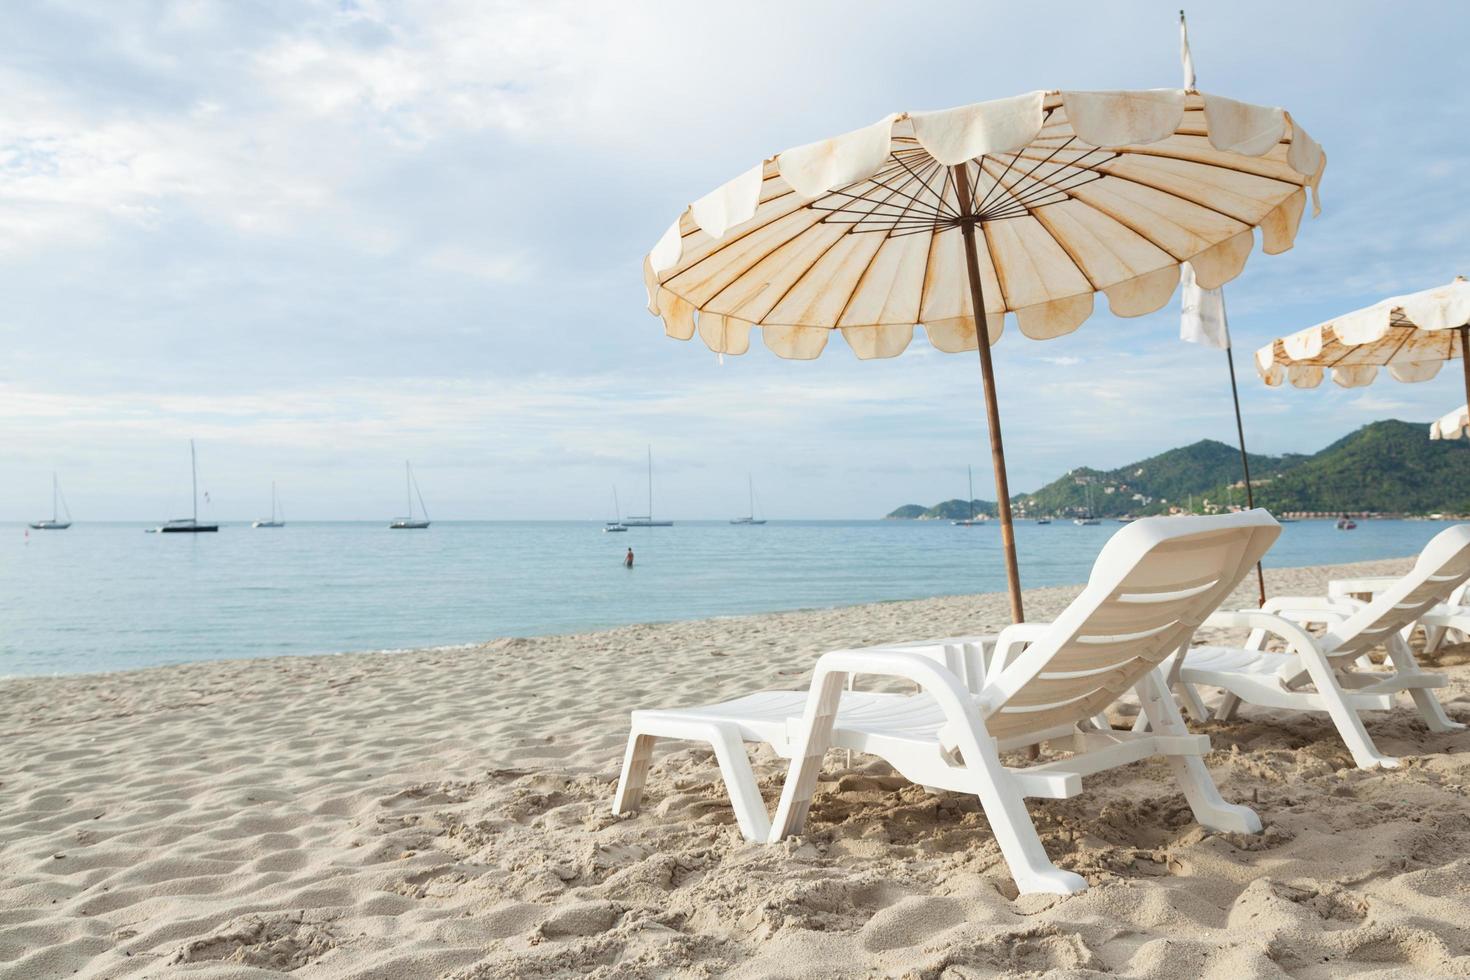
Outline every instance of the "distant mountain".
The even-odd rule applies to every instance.
[[[1387,420],[1369,424],[1313,455],[1249,456],[1257,504],[1279,512],[1317,512],[1470,513],[1470,441],[1429,441],[1427,424]],[[1091,487],[1093,513],[1098,517],[1145,516],[1184,508],[1203,513],[1245,503],[1238,449],[1218,441],[1204,440],[1110,471],[1078,468],[1032,493],[1013,496],[1012,504],[1018,515],[1074,516],[1086,512],[1089,483]],[[891,518],[950,519],[968,515],[968,503],[953,499],[929,508],[909,503],[886,516]],[[994,503],[976,501],[977,512],[995,514]]]

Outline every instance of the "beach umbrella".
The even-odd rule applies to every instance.
[[[1470,346],[1470,282],[1459,276],[1449,284],[1389,299],[1275,340],[1256,351],[1257,370],[1267,385],[1278,386],[1286,382],[1300,388],[1317,387],[1329,370],[1335,383],[1348,389],[1372,384],[1383,368],[1398,382],[1416,383],[1433,379],[1448,360],[1461,359],[1467,398],[1470,402],[1470,362],[1465,355]]]
[[[643,264],[650,311],[662,318],[667,335],[686,341],[696,335],[719,354],[744,354],[756,330],[766,347],[784,358],[815,359],[837,332],[860,359],[902,354],[920,325],[932,346],[945,353],[978,350],[1013,621],[1024,619],[995,380],[989,346],[1000,339],[1008,312],[1023,335],[1039,341],[1072,333],[1091,315],[1099,291],[1115,315],[1139,317],[1169,303],[1186,260],[1204,288],[1214,288],[1239,275],[1260,231],[1265,252],[1279,253],[1292,246],[1309,190],[1314,193],[1326,162],[1320,147],[1284,109],[1259,106],[1185,89],[1133,91],[1043,91],[939,111],[894,113],[858,130],[772,155],[688,206],[660,239]],[[978,344],[977,311],[983,311],[987,344]]]
[[[1470,429],[1470,410],[1465,406],[1461,406],[1432,423],[1430,429],[1430,440],[1456,439]]]

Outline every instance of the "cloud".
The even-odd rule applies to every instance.
[[[919,334],[903,358],[862,364],[836,341],[817,363],[782,362],[760,347],[721,366],[700,344],[671,344],[643,309],[639,258],[681,207],[770,152],[857,127],[895,109],[941,107],[1033,89],[1157,87],[1177,80],[1176,22],[1145,7],[1071,8],[1063,26],[1025,7],[986,9],[988,35],[1048,38],[973,59],[973,31],[933,32],[922,46],[892,43],[914,29],[910,10],[826,2],[729,7],[673,2],[306,0],[266,3],[69,0],[15,7],[0,47],[0,317],[0,511],[24,517],[34,482],[61,466],[93,515],[158,516],[159,467],[195,434],[218,493],[278,475],[317,517],[375,513],[378,479],[406,454],[464,515],[553,517],[575,512],[613,479],[639,481],[644,446],[654,442],[672,507],[687,515],[723,513],[722,495],[752,468],[773,514],[863,515],[952,493],[958,468],[989,459],[975,357],[937,352]],[[1305,222],[1293,252],[1255,256],[1227,289],[1248,435],[1262,451],[1312,450],[1386,410],[1431,419],[1459,400],[1446,382],[1393,391],[1392,408],[1337,392],[1269,391],[1254,378],[1247,353],[1272,338],[1394,293],[1438,283],[1470,264],[1470,231],[1453,207],[1470,108],[1422,92],[1455,90],[1455,37],[1425,35],[1393,11],[1364,8],[1323,27],[1314,11],[1246,4],[1196,17],[1195,52],[1214,92],[1290,107],[1329,151],[1323,218]],[[1031,488],[1076,465],[1114,466],[1202,436],[1234,438],[1223,358],[1177,341],[1177,307],[1137,320],[1116,320],[1100,309],[1077,333],[1038,344],[1010,328],[995,351],[1013,486]],[[1366,75],[1356,68],[1395,43],[1421,52],[1419,72]],[[1311,31],[1339,56],[1307,65],[1295,39]],[[931,11],[938,24],[975,13],[957,2]]]

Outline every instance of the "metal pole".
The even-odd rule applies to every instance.
[[[979,215],[972,215],[967,163],[959,163],[952,168],[961,218],[959,226],[963,240],[977,339],[997,496],[997,505],[1006,569],[1010,610],[1013,623],[1022,623],[1024,618],[1013,524],[998,407],[975,237],[975,226],[980,223]]]
[[[1244,477],[1248,508],[1254,508],[1253,489],[1249,469],[1248,455],[1246,449],[1236,376],[1233,359],[1233,348],[1227,344],[1226,349],[1240,453]],[[1266,598],[1263,569],[1260,560],[1256,564],[1258,584],[1258,605],[1264,606]]]

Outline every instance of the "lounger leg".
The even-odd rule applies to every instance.
[[[790,766],[770,829],[768,839],[773,843],[786,837],[801,833],[815,790],[825,753],[830,744],[832,728],[840,705],[844,674],[839,671],[823,675],[819,685],[811,692],[803,718],[804,738],[794,749]]]
[[[1435,653],[1445,640],[1448,630],[1442,627],[1425,626],[1425,635],[1426,639],[1424,649],[1425,654],[1431,654]]]
[[[1348,704],[1331,666],[1326,657],[1318,650],[1314,648],[1310,650],[1297,650],[1300,659],[1338,731],[1358,766],[1362,768],[1382,767],[1395,769],[1399,764],[1398,759],[1381,754],[1367,731],[1357,710]]]
[[[718,724],[690,723],[681,726],[675,731],[664,731],[662,735],[687,740],[708,742],[714,751],[741,833],[748,841],[765,842],[769,834],[769,820],[742,740],[736,731]],[[656,736],[634,729],[630,737],[612,810],[615,815],[636,811],[641,801],[649,770]]]
[[[1229,803],[1224,800],[1202,759],[1197,756],[1170,755],[1165,757],[1181,787],[1197,821],[1208,829],[1258,834],[1263,829],[1259,816],[1249,807]],[[1166,735],[1183,735],[1188,733],[1174,700],[1156,671],[1150,671],[1136,688],[1146,714],[1155,733]]]
[[[763,799],[759,791],[744,743],[736,731],[722,726],[713,726],[709,738],[719,764],[739,827],[746,840],[763,843],[769,839],[770,823]]]
[[[1466,724],[1456,722],[1448,717],[1434,692],[1423,687],[1408,690],[1421,716],[1430,730],[1436,732],[1450,732],[1466,729]]]
[[[995,741],[972,725],[961,740],[960,750],[966,766],[974,775],[975,789],[995,837],[1020,892],[1029,893],[1073,894],[1087,889],[1086,880],[1079,875],[1057,868],[1047,856],[1021,794],[1011,775],[1000,762]]]
[[[1468,726],[1454,721],[1448,717],[1433,690],[1425,688],[1409,688],[1408,692],[1429,729],[1435,732],[1446,732],[1462,730]],[[1400,636],[1387,643],[1389,658],[1394,668],[1401,673],[1420,673],[1420,668],[1405,637]]]
[[[1213,716],[1219,721],[1228,721],[1233,718],[1241,702],[1238,696],[1226,691],[1223,695],[1221,700],[1213,712]]]
[[[652,757],[652,753],[655,737],[634,730],[630,736],[612,810],[614,816],[635,811],[640,805]]]

